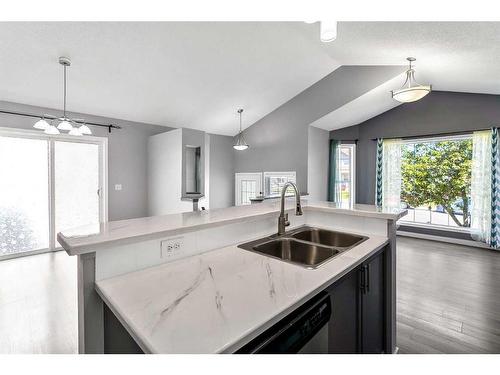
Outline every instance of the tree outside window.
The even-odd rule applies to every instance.
[[[418,208],[427,207],[429,211],[446,212],[457,227],[470,227],[470,198],[472,155],[472,139],[459,139],[454,140],[433,141],[404,144],[402,151],[401,171],[402,175],[402,183],[401,200],[411,207]]]

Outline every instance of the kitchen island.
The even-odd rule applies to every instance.
[[[58,234],[58,239],[69,255],[78,255],[79,321],[79,349],[81,353],[113,352],[114,333],[108,328],[119,323],[144,353],[230,353],[236,351],[320,292],[327,289],[353,272],[373,255],[383,251],[384,273],[384,325],[383,352],[392,353],[395,349],[395,243],[396,221],[405,214],[404,210],[377,208],[373,206],[357,205],[349,209],[340,208],[329,202],[314,202],[302,200],[304,216],[293,216],[293,202],[287,201],[286,207],[290,214],[291,228],[307,225],[362,235],[369,238],[351,249],[336,256],[316,269],[309,269],[239,248],[238,244],[274,234],[280,205],[274,201],[257,205],[127,220],[84,227]]]

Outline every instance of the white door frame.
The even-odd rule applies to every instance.
[[[337,163],[340,161],[340,147],[346,147],[351,148],[351,159],[350,164],[351,162],[350,171],[351,178],[350,185],[350,194],[351,200],[350,204],[352,205],[356,204],[356,144],[352,143],[345,143],[343,144],[341,143],[338,148]]]
[[[237,206],[242,205],[241,200],[241,192],[239,188],[239,186],[242,180],[246,178],[247,179],[255,180],[257,183],[257,190],[262,192],[262,173],[260,172],[257,172],[253,173],[235,173],[235,205]]]
[[[54,194],[55,190],[54,181],[54,141],[60,141],[65,142],[95,144],[98,145],[99,161],[99,220],[102,222],[108,222],[108,137],[84,136],[73,136],[66,134],[52,135],[48,135],[39,130],[21,129],[5,127],[0,127],[0,136],[6,137],[36,139],[48,141],[48,158],[49,182],[48,195],[49,213],[49,248],[23,252],[16,254],[0,256],[0,260],[4,260],[24,256],[60,250],[62,248],[56,244],[55,238],[52,234],[55,229],[55,198]]]

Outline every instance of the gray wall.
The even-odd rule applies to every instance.
[[[308,125],[318,119],[401,73],[403,67],[397,66],[342,66],[325,77],[264,117],[245,130],[245,139],[250,146],[248,150],[236,153],[235,164],[235,172],[290,171],[296,171],[298,186],[302,193],[307,191],[308,144]]]
[[[500,96],[496,95],[446,92],[435,91],[419,101],[401,105],[355,126],[330,132],[330,138],[340,140],[351,140],[358,139],[357,146],[357,183],[356,194],[358,203],[374,204],[375,168],[376,144],[372,139],[379,138],[418,136],[442,133],[471,131],[478,130],[500,125]]]
[[[308,192],[311,199],[327,201],[328,181],[329,153],[329,134],[328,130],[320,129],[309,125],[308,134]]]
[[[211,134],[209,134],[210,149],[209,202],[211,209],[229,207],[234,205],[234,189],[235,185],[234,178],[234,159],[236,151],[233,148],[233,137]]]
[[[113,130],[110,135],[106,128],[91,127],[94,136],[108,137],[108,200],[109,220],[118,220],[137,217],[147,216],[147,143],[149,136],[174,129],[172,128],[90,115],[74,113],[74,117],[83,118],[89,121],[101,123],[111,123],[123,126],[122,130]],[[0,114],[0,127],[8,127],[26,129],[32,129],[35,119],[24,117]],[[48,113],[53,114],[59,114],[59,110],[37,107],[14,103],[0,101],[0,109],[38,114]],[[122,191],[114,191],[114,184],[122,184]]]

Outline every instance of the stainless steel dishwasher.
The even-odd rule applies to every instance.
[[[331,317],[331,303],[329,293],[323,292],[318,295],[297,309],[236,352],[242,354],[262,353],[263,354],[284,354],[288,353],[311,354],[328,354],[328,323]]]

